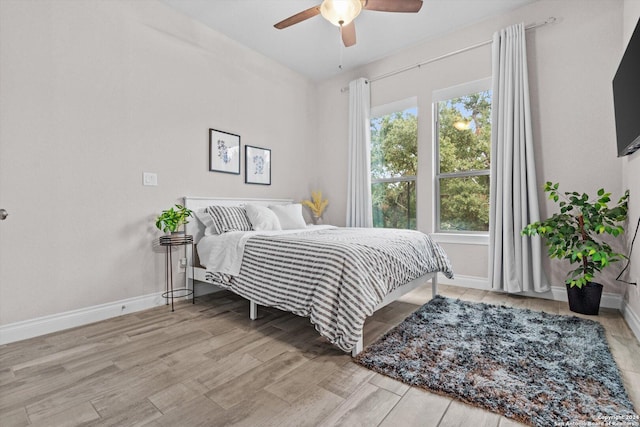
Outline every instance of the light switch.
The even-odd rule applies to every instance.
[[[157,186],[157,175],[158,174],[154,173],[143,172],[143,185],[146,186]]]

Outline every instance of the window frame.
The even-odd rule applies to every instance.
[[[417,96],[407,98],[380,105],[375,107],[371,107],[369,114],[369,126],[371,126],[371,122],[373,119],[392,114],[410,109],[416,109],[416,117],[419,121],[418,101]],[[415,214],[416,222],[416,228],[418,221],[418,213],[417,209],[418,203],[418,184],[417,175],[406,175],[399,177],[384,178],[374,179],[370,171],[370,184],[371,188],[375,184],[410,182],[413,182],[416,201],[416,210]],[[419,141],[418,129],[416,132],[416,142]],[[369,159],[370,168],[371,166],[371,159]],[[373,207],[373,199],[372,201],[372,209]]]
[[[458,230],[444,230],[440,229],[441,221],[440,184],[441,179],[452,178],[459,178],[481,176],[490,176],[491,169],[476,170],[457,172],[440,173],[440,136],[438,103],[478,92],[492,90],[492,78],[488,77],[446,88],[433,91],[432,96],[433,151],[433,205],[434,209],[433,216],[433,229],[437,241],[445,243],[484,244],[488,245],[488,239],[489,231]]]

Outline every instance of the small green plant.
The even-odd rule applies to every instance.
[[[188,218],[192,216],[192,211],[181,205],[177,204],[175,206],[163,211],[156,219],[156,227],[166,233],[169,232],[177,232],[181,226],[188,223]]]
[[[598,189],[597,197],[594,201],[586,193],[568,192],[562,193],[558,192],[559,184],[547,182],[544,188],[545,193],[549,193],[549,199],[559,204],[560,212],[543,221],[539,221],[528,225],[523,229],[522,234],[529,236],[538,235],[543,236],[550,258],[566,259],[572,264],[579,264],[576,268],[567,274],[566,283],[572,287],[576,286],[580,288],[593,280],[595,274],[611,263],[627,258],[624,254],[614,252],[610,246],[602,240],[602,235],[611,235],[616,237],[625,232],[621,224],[627,217],[629,192],[625,192],[614,207],[608,207],[611,200],[611,193],[607,193],[604,189]]]

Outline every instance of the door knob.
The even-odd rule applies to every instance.
[[[5,220],[7,218],[8,214],[8,212],[4,209],[0,209],[0,220]]]

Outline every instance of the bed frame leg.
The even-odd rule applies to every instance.
[[[250,301],[250,319],[252,320],[256,320],[258,317],[258,307],[257,303],[251,300]]]
[[[358,341],[353,348],[351,353],[353,358],[354,357],[357,356],[363,349],[363,339],[362,334]]]
[[[432,278],[432,299],[433,297],[434,299],[438,292],[437,273],[437,271]]]

